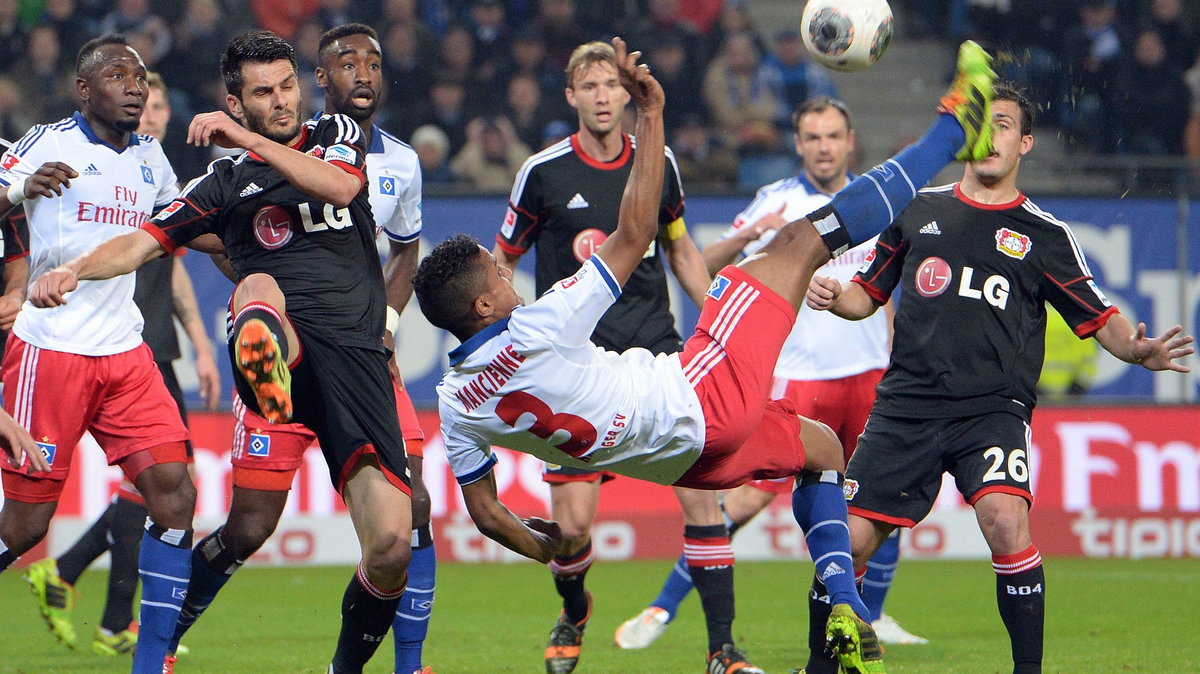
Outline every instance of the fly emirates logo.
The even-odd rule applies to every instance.
[[[77,218],[79,222],[92,222],[132,227],[138,227],[149,220],[150,213],[145,203],[138,209],[138,191],[117,184],[114,188],[113,202],[107,203],[94,203],[86,201],[80,201],[78,205]]]

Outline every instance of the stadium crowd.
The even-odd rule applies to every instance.
[[[224,93],[212,58],[230,37],[255,26],[272,30],[296,45],[307,82],[304,99],[311,112],[322,108],[321,92],[313,78],[317,39],[323,30],[348,21],[363,21],[377,28],[382,39],[390,90],[378,120],[420,153],[426,186],[452,185],[489,192],[505,192],[525,157],[567,136],[574,114],[565,102],[563,69],[571,49],[583,41],[621,34],[643,50],[672,103],[665,116],[668,143],[676,154],[685,182],[695,187],[728,188],[737,185],[739,161],[775,156],[791,160],[789,114],[808,97],[838,94],[828,71],[808,60],[799,34],[789,27],[771,33],[754,27],[743,0],[628,0],[620,3],[559,0],[0,0],[0,134],[18,138],[31,124],[67,117],[75,108],[72,60],[84,40],[108,32],[125,32],[151,69],[165,76],[179,121],[223,104]],[[1042,111],[1040,123],[1058,127],[1069,151],[1080,152],[1200,156],[1200,3],[1196,0],[894,0],[899,34],[944,40],[948,47],[970,37],[998,52],[1011,54],[1005,75],[1028,88]],[[200,174],[211,156],[182,144],[182,129],[174,129],[166,144],[182,176]]]

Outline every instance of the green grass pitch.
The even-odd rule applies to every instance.
[[[1195,629],[1200,601],[1200,569],[1195,560],[1104,560],[1047,559],[1048,580],[1045,672],[1200,672],[1200,631]],[[176,666],[179,674],[230,672],[323,672],[334,646],[341,595],[352,570],[348,568],[252,568],[241,571],[185,640],[193,652]],[[425,658],[439,674],[542,672],[541,652],[559,608],[546,569],[534,564],[498,565],[443,564],[439,569],[437,596]],[[890,646],[886,659],[888,672],[966,674],[1011,671],[1006,634],[995,607],[994,580],[988,561],[902,562],[887,608],[905,627],[932,640],[928,646]],[[655,594],[670,562],[597,563],[587,579],[597,601],[577,673],[701,673],[704,668],[703,618],[694,594],[661,640],[646,651],[622,651],[611,643],[616,624],[640,610]],[[805,655],[806,601],[811,565],[806,562],[746,562],[738,564],[736,636],[756,664],[775,674],[803,665]],[[0,672],[128,672],[129,658],[106,658],[91,654],[88,643],[101,613],[105,571],[87,572],[79,582],[80,600],[74,616],[82,647],[74,653],[58,645],[45,628],[17,568],[0,575]],[[366,670],[373,673],[391,672],[393,647],[388,639]]]

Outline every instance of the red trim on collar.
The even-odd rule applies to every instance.
[[[960,183],[955,183],[954,188],[954,195],[961,201],[972,207],[984,210],[1005,210],[1016,207],[1023,203],[1026,199],[1025,195],[1019,191],[1017,198],[1010,202],[999,204],[987,204],[976,201],[965,195],[961,190]]]
[[[587,154],[580,145],[577,132],[569,137],[572,148],[579,158],[586,164],[594,168],[602,170],[614,170],[622,168],[628,161],[632,155],[632,144],[627,134],[622,133],[621,135],[623,146],[622,152],[613,160],[606,162],[597,159]]]

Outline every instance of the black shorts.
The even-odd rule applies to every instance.
[[[1018,495],[1032,503],[1029,463],[1030,427],[1022,418],[1006,412],[992,412],[973,417],[945,419],[913,419],[893,417],[872,413],[846,470],[845,489],[850,513],[899,526],[912,527],[928,515],[941,488],[943,472],[951,473],[962,496],[972,505],[985,494],[995,492]]]
[[[543,481],[550,484],[558,484],[570,482],[590,482],[600,480],[607,481],[615,478],[615,474],[605,471],[596,471],[547,463],[543,467]],[[655,354],[676,353],[682,351],[683,343],[679,335],[672,329],[669,334],[664,334],[651,345],[643,347]],[[618,351],[625,350],[612,347],[594,338],[594,343],[609,350]]]
[[[350,470],[363,452],[375,453],[386,478],[403,491],[411,494],[407,459],[397,414],[395,396],[387,362],[388,354],[381,350],[339,344],[336,336],[317,331],[304,331],[294,324],[301,344],[301,355],[291,366],[293,413],[293,421],[304,425],[317,436],[329,469],[332,482],[340,493]],[[261,414],[252,390],[235,367],[234,378],[238,394],[249,409]],[[232,338],[229,344],[231,363],[236,363]]]

